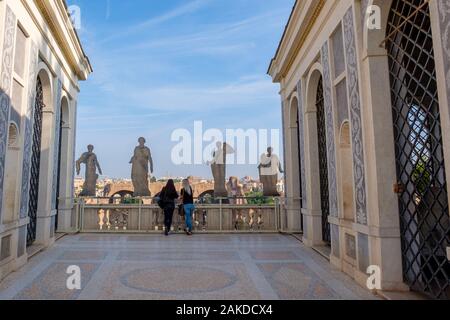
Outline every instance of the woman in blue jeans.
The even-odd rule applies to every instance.
[[[187,235],[192,235],[192,219],[193,213],[195,209],[193,198],[193,191],[192,187],[191,187],[188,179],[184,179],[182,183],[182,188],[181,192],[180,192],[184,209],[185,214],[186,226],[186,231]]]
[[[173,218],[173,214],[175,209],[175,201],[179,197],[174,184],[174,180],[170,179],[162,190],[160,196],[163,202],[164,212],[165,235],[168,236],[171,229],[172,222]]]

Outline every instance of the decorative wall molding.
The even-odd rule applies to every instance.
[[[24,143],[24,152],[22,170],[21,198],[20,213],[20,218],[26,218],[28,215],[29,187],[30,183],[32,146],[32,139],[33,134],[32,130],[33,126],[35,97],[38,62],[38,48],[33,42],[31,46],[29,71],[28,90],[28,103],[25,122]]]
[[[58,78],[57,93],[56,97],[55,124],[55,136],[54,145],[53,164],[53,168],[52,191],[52,209],[55,210],[57,206],[57,200],[58,202],[57,195],[58,180],[59,158],[60,135],[61,119],[61,109],[62,87],[62,82]]]
[[[4,35],[3,50],[1,54],[0,95],[0,217],[1,215],[3,200],[3,190],[5,174],[5,164],[7,147],[9,114],[11,105],[12,77],[14,54],[15,35],[16,25],[16,16],[6,4],[4,28]]]
[[[299,123],[298,122],[299,130],[299,146],[300,162],[300,166],[301,186],[302,208],[307,208],[307,192],[306,181],[305,158],[305,136],[304,119],[303,96],[302,85],[300,80],[297,86],[298,101],[298,105]]]
[[[76,74],[79,79],[86,80],[88,75],[93,71],[89,61],[84,52],[77,34],[73,28],[72,25],[69,14],[62,0],[49,1],[45,0],[35,0],[36,5],[45,20],[47,26],[50,30],[59,48],[68,62],[73,72]],[[26,1],[22,0],[26,8],[30,8]]]
[[[346,59],[347,71],[347,86],[350,108],[350,112],[352,143],[353,165],[354,176],[356,219],[359,224],[367,225],[367,214],[365,168],[364,151],[361,112],[361,105],[358,74],[358,63],[355,36],[355,28],[352,7],[346,13],[343,20],[344,28],[344,38]]]
[[[271,61],[268,71],[277,83],[282,78],[292,66],[296,57],[303,46],[321,12],[325,5],[326,0],[316,0],[311,3],[309,8],[303,8],[301,1],[297,1],[294,6],[291,16],[292,18],[297,10],[306,10],[311,13],[306,15],[307,21],[303,21],[302,25],[302,29],[298,31],[299,33],[292,36],[296,39],[294,40],[292,46],[286,48],[287,52],[286,57],[283,49],[287,41],[290,41],[290,37],[288,37],[291,20],[289,21],[284,34],[280,42],[275,56]],[[280,70],[273,70],[274,66],[281,62],[284,65],[275,67]],[[279,62],[278,59],[282,59]]]
[[[337,181],[336,174],[336,169],[335,136],[335,131],[331,89],[332,87],[329,56],[328,41],[326,41],[321,50],[321,57],[323,69],[323,79],[324,99],[324,103],[326,123],[327,148],[328,162],[328,175],[329,191],[330,211],[330,215],[334,217],[338,217]]]

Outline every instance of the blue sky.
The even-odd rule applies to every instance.
[[[194,121],[202,120],[205,129],[281,129],[279,88],[266,74],[269,63],[274,54],[295,0],[135,0],[131,1],[113,0],[68,0],[68,5],[79,5],[82,15],[82,29],[78,31],[85,50],[91,61],[94,72],[86,82],[81,83],[81,92],[78,103],[77,156],[84,152],[87,144],[93,143],[105,176],[129,178],[131,169],[129,162],[138,137],[144,136],[152,151],[157,178],[169,174],[176,176],[192,175],[210,177],[210,168],[205,165],[174,165],[171,160],[171,150],[177,144],[170,139],[174,129],[183,128],[193,131]],[[231,165],[226,175],[257,176],[256,165]]]

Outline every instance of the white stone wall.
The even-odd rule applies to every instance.
[[[76,117],[76,105],[79,89],[78,84],[80,72],[74,69],[69,60],[68,55],[79,55],[71,38],[66,37],[67,45],[64,51],[48,24],[48,18],[43,16],[35,1],[1,0],[0,5],[0,60],[2,111],[0,115],[0,198],[0,241],[8,241],[8,252],[2,255],[0,260],[0,279],[27,262],[26,243],[28,216],[29,189],[34,107],[36,80],[39,75],[44,87],[44,101],[40,175],[36,244],[48,246],[54,242],[55,232],[54,225],[57,212],[56,207],[57,202],[56,195],[59,142],[59,125],[61,117],[65,118],[61,157],[61,173],[60,198],[58,220],[59,231],[68,231],[72,230],[71,221],[74,152]],[[14,110],[18,112],[20,119],[17,141],[14,148],[8,147],[8,132],[7,128],[12,117],[10,101],[17,101]],[[26,37],[24,49],[19,53],[15,51],[15,38],[19,25]],[[16,56],[24,59],[24,75],[17,75],[13,68]],[[11,88],[13,81],[19,83],[23,92],[20,99],[12,94]],[[61,12],[55,10],[50,16],[56,24],[65,20]],[[59,9],[63,3],[59,0],[52,0],[46,4]],[[66,108],[61,114],[61,103],[64,99]],[[84,70],[88,75],[92,70]],[[9,180],[4,184],[4,178]]]
[[[327,128],[331,134],[327,140],[333,144],[328,146],[328,159],[335,162],[329,171],[329,177],[331,181],[330,200],[331,215],[328,219],[332,226],[331,262],[365,286],[367,278],[366,269],[368,265],[379,265],[382,271],[382,290],[409,290],[403,282],[398,200],[393,188],[396,178],[394,139],[387,53],[380,45],[386,34],[386,23],[392,1],[380,0],[330,0],[324,2],[323,7],[296,55],[290,58],[292,48],[298,45],[299,33],[306,28],[311,15],[309,7],[313,5],[309,0],[300,5],[302,9],[294,13],[279,52],[272,63],[269,72],[276,82],[280,82],[282,99],[287,102],[294,92],[303,103],[300,107],[304,121],[304,169],[303,178],[306,182],[306,200],[302,209],[304,222],[304,243],[311,246],[322,246],[322,236],[320,195],[317,159],[317,134],[314,104],[318,78],[323,77],[325,90],[330,90],[330,102],[332,113]],[[442,132],[449,132],[450,126],[449,106],[450,80],[450,52],[448,35],[450,16],[447,0],[430,0],[430,7],[432,18],[436,65],[437,69],[442,128]],[[348,189],[342,189],[344,159],[339,150],[341,124],[335,87],[346,80],[349,123],[351,135],[352,163],[352,220],[344,215],[344,202],[348,200]],[[334,58],[333,33],[340,25],[343,31],[344,53],[346,69],[342,75],[334,74]],[[364,15],[369,5],[377,5],[382,9],[382,30],[366,30]],[[284,134],[286,147],[285,156],[287,170],[294,167],[290,162],[298,156],[290,154],[290,135],[285,125]],[[444,146],[446,159],[446,170],[450,173],[450,137],[444,134]],[[288,109],[284,108],[284,120],[289,119]],[[293,189],[288,186],[288,198],[293,196]],[[337,196],[337,207],[332,198]],[[287,171],[289,175],[299,173]],[[289,60],[293,62],[285,66]]]

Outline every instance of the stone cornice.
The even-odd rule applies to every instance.
[[[311,0],[309,1],[297,1],[295,4],[288,23],[275,55],[270,64],[268,74],[272,76],[274,82],[280,82],[291,67],[294,61],[304,44],[325,4],[326,0]],[[298,21],[301,21],[299,29],[294,29],[298,24]]]
[[[65,0],[33,0],[40,11],[65,58],[73,71],[77,76],[79,80],[86,80],[88,75],[92,72],[92,68],[88,58],[84,52],[80,41],[76,32],[72,27],[68,14]]]

